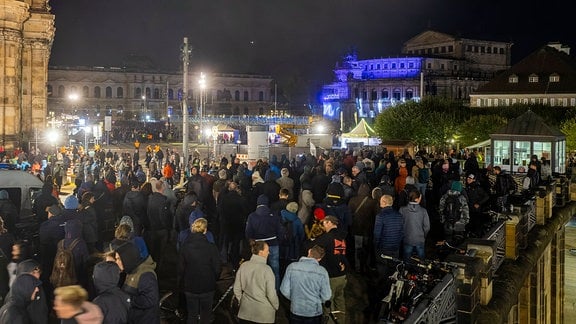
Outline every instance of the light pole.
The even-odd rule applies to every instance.
[[[203,128],[203,102],[204,90],[206,86],[206,81],[205,76],[203,72],[201,72],[199,81],[200,93],[200,98],[199,115],[200,137],[199,142],[203,144],[203,136],[202,132]]]
[[[84,144],[84,151],[86,156],[88,156],[88,133],[89,133],[91,129],[90,126],[85,126],[84,129],[84,135],[85,139]]]
[[[144,113],[143,116],[144,127],[146,127],[147,112],[146,101],[146,96],[144,95],[141,97],[142,101],[142,109]]]

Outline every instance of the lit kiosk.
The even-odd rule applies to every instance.
[[[501,168],[513,173],[526,172],[532,155],[536,155],[539,160],[544,156],[550,163],[551,169],[553,173],[564,174],[566,165],[566,137],[561,131],[545,124],[542,118],[530,110],[520,116],[512,120],[506,125],[493,134],[490,134],[492,163],[493,166],[501,166]]]

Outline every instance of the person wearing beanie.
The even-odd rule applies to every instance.
[[[227,181],[228,177],[227,170],[225,169],[220,169],[218,172],[218,179],[213,183],[212,190],[212,194],[215,202],[218,202],[218,197],[221,192],[226,186]]]
[[[268,205],[269,201],[268,197],[265,195],[260,195],[257,199],[257,205],[256,210],[248,215],[245,231],[245,235],[247,240],[265,241],[269,246],[270,254],[267,260],[276,277],[276,288],[279,288],[280,282],[279,246],[279,238],[282,232],[282,227],[280,215],[272,213],[272,212]]]
[[[64,208],[68,210],[74,210],[78,209],[79,204],[77,196],[71,195],[67,197],[64,202]]]
[[[160,323],[159,300],[159,290],[157,276],[155,272],[156,264],[150,255],[145,259],[141,259],[139,250],[137,246],[131,242],[127,242],[116,249],[116,262],[119,268],[126,273],[126,277],[121,289],[130,295],[131,305],[128,318],[130,323]]]
[[[301,221],[304,225],[308,225],[311,221],[312,209],[315,204],[315,201],[313,197],[312,187],[310,182],[302,182],[301,185],[301,190],[298,196],[298,203],[299,207],[298,216]]]
[[[301,244],[305,238],[304,227],[297,215],[298,205],[296,202],[291,202],[286,205],[288,206],[280,212],[285,233],[281,249],[281,258],[286,261],[287,264],[298,259],[300,255],[300,250]]]
[[[42,282],[34,276],[30,274],[22,274],[16,278],[11,290],[10,298],[6,300],[6,302],[0,309],[0,323],[33,323],[32,319],[37,317],[38,314],[33,314],[31,309],[28,308],[32,302],[36,300],[39,297],[40,289]],[[48,315],[47,313],[42,315],[47,319]]]
[[[104,261],[94,265],[93,276],[94,285],[97,296],[93,299],[93,303],[99,306],[103,314],[103,323],[112,323],[119,324],[128,322],[128,314],[130,307],[130,296],[118,287],[118,283],[120,279],[120,269],[117,264],[111,261]]]

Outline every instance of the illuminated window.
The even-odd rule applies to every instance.
[[[551,74],[549,78],[549,82],[559,82],[560,80],[560,76],[556,73],[552,73],[554,74]]]
[[[509,75],[508,82],[511,83],[518,83],[518,76],[516,75],[511,75],[510,77]]]
[[[538,75],[534,74],[531,74],[528,79],[529,81],[529,83],[537,83],[538,81]]]
[[[391,67],[392,69],[396,69],[396,63],[392,63]]]

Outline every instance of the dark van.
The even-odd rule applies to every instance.
[[[18,218],[13,220],[16,228],[16,237],[20,239],[25,239],[34,240],[37,235],[39,225],[32,211],[34,200],[40,193],[44,182],[35,176],[27,172],[18,170],[12,170],[4,168],[0,168],[0,190],[4,190],[8,192],[9,199],[12,201],[18,210]]]

